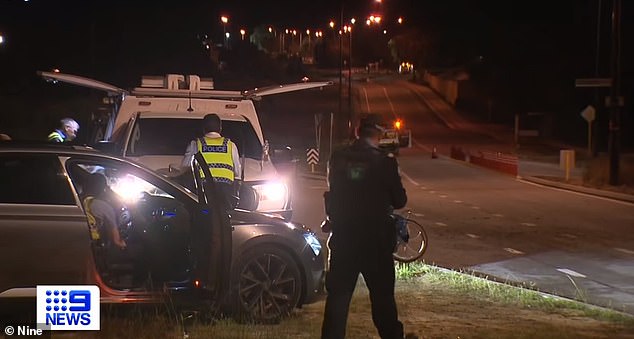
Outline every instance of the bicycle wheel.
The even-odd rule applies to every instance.
[[[399,237],[398,239],[395,251],[393,254],[394,259],[400,262],[407,263],[417,260],[423,255],[427,248],[428,244],[428,237],[422,225],[411,219],[407,219],[407,227],[409,234],[409,238],[408,242],[404,242]]]

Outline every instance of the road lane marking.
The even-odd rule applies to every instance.
[[[571,239],[575,239],[579,238],[575,235],[566,233],[565,234],[561,234],[561,236],[567,238]]]
[[[423,144],[419,142],[415,139],[412,138],[413,143],[418,147],[428,152],[431,152],[431,149]]]
[[[523,226],[533,227],[537,226],[536,224],[532,223],[525,222],[520,224]]]
[[[418,213],[412,213],[414,216],[419,217],[424,217],[424,214]]]
[[[452,202],[459,204],[463,202],[464,201],[459,200],[455,200]]]
[[[504,217],[504,215],[497,213],[492,215],[499,218],[500,218]]]
[[[419,186],[419,184],[403,171],[401,170],[400,172],[401,176],[402,176],[411,183],[416,186]]]
[[[385,87],[383,87],[384,92],[387,99],[391,108],[392,112],[393,115],[395,119],[398,119],[397,114],[396,115],[394,107]]]
[[[434,224],[438,226],[441,226],[445,227],[449,225],[446,224],[441,222],[437,222]]]
[[[511,248],[504,248],[504,250],[512,254],[520,255],[525,253],[524,252]]]
[[[559,188],[554,187],[536,183],[525,180],[526,179],[518,178],[517,181],[527,184],[539,187],[573,194],[597,199],[616,203],[627,206],[634,206],[634,203],[615,199],[608,198],[580,192]]]
[[[363,87],[363,89],[365,97],[366,105],[367,109],[367,113],[370,113],[370,108],[367,92],[365,87]]]
[[[469,233],[465,234],[469,237],[473,239],[477,239],[481,237],[480,236],[473,234]]]
[[[432,191],[434,190],[428,192],[431,194],[435,194],[436,192],[437,191]]]
[[[634,255],[634,251],[622,248],[613,248],[617,251],[628,254],[633,255]]]
[[[565,269],[555,269],[558,271],[567,275],[569,275],[575,277],[586,278],[586,275],[584,275],[575,271],[569,269]]]
[[[481,207],[475,206],[471,206],[472,209],[479,210],[480,208]]]

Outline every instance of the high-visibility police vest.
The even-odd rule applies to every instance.
[[[100,237],[98,226],[98,221],[93,214],[91,209],[91,205],[94,199],[94,197],[89,196],[84,199],[84,206],[86,213],[89,228],[91,237],[92,240],[97,241],[101,238]]]
[[[56,130],[54,131],[48,135],[48,141],[51,142],[64,142],[66,138],[65,134],[59,130]]]
[[[224,137],[214,138],[205,137],[197,139],[198,150],[202,153],[203,157],[208,165],[215,182],[233,183],[235,174],[234,173],[234,165],[232,155],[232,144],[229,139]]]

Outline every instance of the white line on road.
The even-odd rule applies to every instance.
[[[628,254],[633,255],[634,255],[634,251],[622,248],[613,248],[617,251]]]
[[[447,195],[439,195],[440,198],[447,198]]]
[[[366,105],[367,109],[367,113],[370,113],[370,109],[368,97],[367,92],[365,87],[363,87],[363,89],[365,97]]]
[[[497,213],[492,215],[499,218],[500,218],[504,217],[504,215]]]
[[[430,148],[419,142],[415,139],[412,138],[413,143],[418,147],[428,152],[431,152],[431,148]]]
[[[436,192],[437,191],[432,191],[434,190],[428,192],[431,194],[435,194]]]
[[[401,170],[400,172],[401,176],[402,176],[411,183],[416,186],[419,186],[419,184],[403,171]]]
[[[418,213],[412,213],[414,216],[419,217],[424,217],[424,214]]]
[[[444,226],[442,227],[448,226],[447,224],[440,222],[436,222],[435,225],[440,226]]]
[[[533,227],[537,226],[537,224],[525,222],[520,224],[523,226]]]
[[[563,269],[555,269],[558,271],[567,275],[568,275],[576,277],[584,278],[587,276],[569,269],[565,269],[565,268]]]
[[[573,239],[577,239],[577,236],[572,234],[564,233],[565,234],[561,234],[561,236],[566,238]]]
[[[463,202],[464,201],[459,200],[455,200],[452,202],[459,204]]]
[[[511,248],[504,248],[504,250],[512,254],[516,254],[519,255],[524,254],[524,252]]]
[[[548,189],[564,192],[587,197],[594,198],[601,200],[608,201],[616,203],[627,206],[634,206],[634,203],[630,202],[613,199],[594,195],[580,192],[572,191],[570,190],[553,187],[532,182],[519,178],[517,181],[527,184]]]
[[[481,238],[479,236],[474,234],[469,233],[465,234],[469,237],[473,239],[476,239]]]
[[[383,87],[384,92],[387,99],[390,105],[393,115],[395,119],[398,119],[397,115],[396,115],[394,107],[385,87]]]
[[[475,206],[471,206],[472,209],[479,210],[480,208],[481,207]]]

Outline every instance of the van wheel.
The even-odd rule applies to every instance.
[[[242,255],[233,274],[232,281],[234,310],[239,320],[243,321],[263,323],[275,323],[288,314],[298,305],[300,299],[302,287],[302,280],[298,265],[292,257],[282,249],[269,245],[257,247],[249,250]]]

